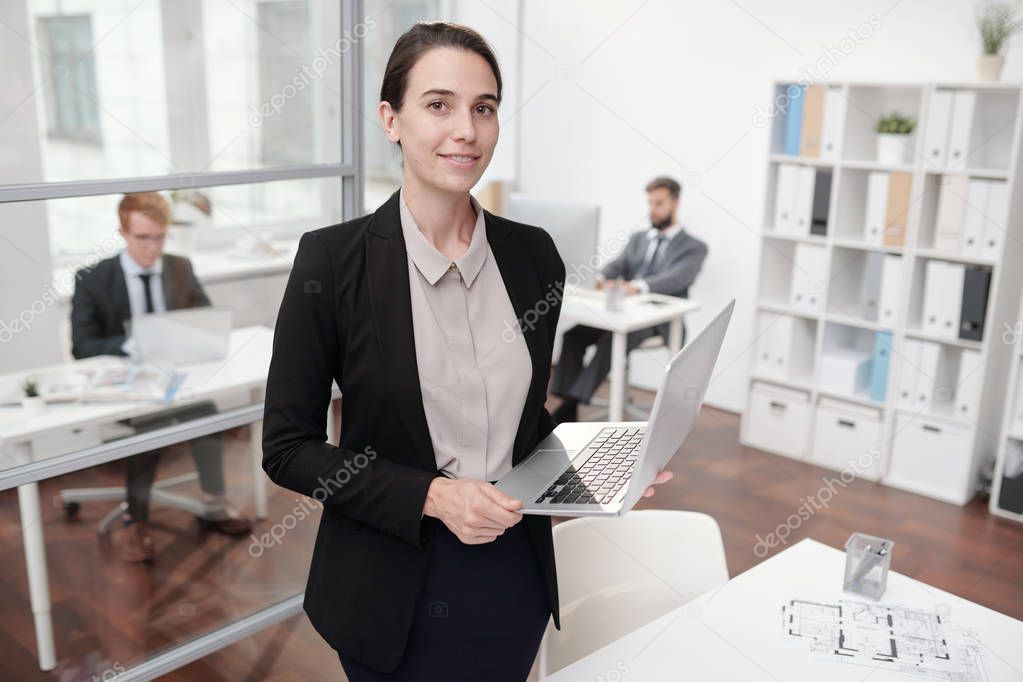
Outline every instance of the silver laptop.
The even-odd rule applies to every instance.
[[[495,484],[498,489],[523,502],[521,512],[542,515],[587,516],[621,516],[631,509],[658,474],[679,449],[691,430],[698,414],[729,323],[734,305],[734,298],[699,334],[671,359],[663,376],[648,422],[586,422],[561,424],[510,472]]]
[[[232,309],[204,306],[136,316],[132,318],[129,331],[142,358],[160,365],[180,366],[225,359],[228,353],[232,326]]]

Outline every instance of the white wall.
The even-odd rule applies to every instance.
[[[45,209],[38,201],[0,205],[0,304],[0,375],[21,369],[26,358],[53,358],[59,354],[58,331],[60,322],[55,311],[56,293],[51,286],[52,272]],[[8,112],[0,128],[0,184],[21,182],[26,177],[39,177],[42,172],[42,162],[36,135],[37,103],[30,95],[34,88],[29,44],[19,41],[12,41],[17,49],[0,50],[0,81],[6,85],[0,91],[0,111]],[[0,3],[0,21],[7,30],[26,34],[30,20],[24,6]]]
[[[799,78],[820,61],[827,78],[870,80],[970,80],[977,49],[971,3],[961,0],[867,0],[857,3],[823,0],[814,3],[792,0],[720,2],[665,1],[613,3],[578,0],[523,0],[523,91],[520,190],[543,196],[601,203],[603,236],[608,239],[616,230],[639,228],[645,218],[645,181],[658,174],[671,174],[687,184],[681,215],[693,234],[708,242],[711,253],[691,296],[706,305],[691,321],[690,330],[698,329],[733,295],[739,302],[707,402],[738,411],[744,407],[749,345],[753,342],[753,307],[766,173],[767,128],[754,126],[754,114],[768,103],[773,78]],[[1018,50],[1010,52],[1004,79],[1021,80],[1023,61]],[[866,39],[842,42],[850,31],[862,26]]]
[[[482,187],[492,181],[510,181],[515,180],[517,157],[520,151],[516,125],[513,114],[519,107],[519,83],[521,72],[518,65],[520,48],[518,26],[522,0],[489,0],[485,3],[475,0],[452,0],[449,4],[450,15],[453,21],[472,27],[487,39],[494,51],[501,69],[503,90],[499,116],[501,127],[499,143],[492,160],[476,187]]]

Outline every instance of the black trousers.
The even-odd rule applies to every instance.
[[[351,682],[401,681],[406,682],[523,682],[531,669],[550,616],[543,580],[524,523],[520,521],[492,542],[478,545],[465,545],[442,523],[438,523],[432,541],[424,589],[418,604],[403,658],[397,669],[390,673],[377,672],[338,652],[342,667]]]
[[[583,325],[577,325],[563,334],[560,357],[553,373],[551,392],[563,398],[573,398],[583,403],[589,403],[596,390],[605,379],[611,367],[612,332]],[[657,327],[630,332],[627,336],[626,353],[632,350],[643,341],[658,334]],[[596,343],[596,354],[584,368],[583,361],[587,348]]]
[[[134,521],[148,521],[150,493],[156,475],[161,449],[134,455],[124,461],[127,512]],[[194,439],[189,443],[202,491],[212,495],[223,495],[226,490],[223,468],[222,446],[220,434],[214,433]],[[201,401],[196,403],[125,421],[139,433],[214,414],[218,411],[212,401]]]

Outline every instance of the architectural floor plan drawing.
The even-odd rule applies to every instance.
[[[801,640],[815,657],[845,663],[877,667],[920,676],[928,679],[958,682],[987,682],[980,643],[973,636],[954,625],[937,613],[895,605],[844,599],[828,603],[793,598],[782,606],[784,636]]]

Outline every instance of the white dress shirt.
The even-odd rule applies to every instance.
[[[150,280],[150,290],[155,312],[163,312],[167,310],[162,281],[163,260],[161,255],[151,268],[144,268],[140,265],[128,254],[127,250],[122,250],[118,257],[126,282],[132,318],[146,314],[146,301],[143,281],[139,275],[143,273],[152,273]],[[122,351],[131,355],[133,348],[132,340],[130,336],[122,345]]]
[[[652,226],[647,230],[646,236],[648,240],[648,247],[641,268],[645,268],[653,256],[655,250],[657,245],[656,239],[659,235],[663,235],[665,239],[659,255],[661,259],[670,241],[682,231],[683,227],[681,223],[676,222],[669,226],[664,228],[663,232]],[[649,293],[649,286],[645,279],[634,279],[629,281],[629,284],[639,289],[641,293]],[[605,279],[602,274],[597,273],[597,278],[602,283]]]
[[[122,250],[120,254],[120,264],[124,273],[127,286],[132,317],[147,314],[143,280],[138,275],[145,273],[150,273],[154,275],[150,280],[150,288],[155,312],[163,312],[167,311],[162,282],[163,259],[161,255],[151,268],[144,268],[140,265],[128,254],[126,250]]]
[[[477,217],[470,243],[464,254],[453,261],[438,250],[422,233],[407,206],[403,187],[400,191],[400,217],[407,253],[414,340],[423,404],[438,469],[452,477],[495,482],[511,470],[513,447],[532,376],[532,362],[522,333],[509,340],[503,335],[509,323],[514,324],[517,318],[487,238],[484,212],[474,197],[469,197]]]

